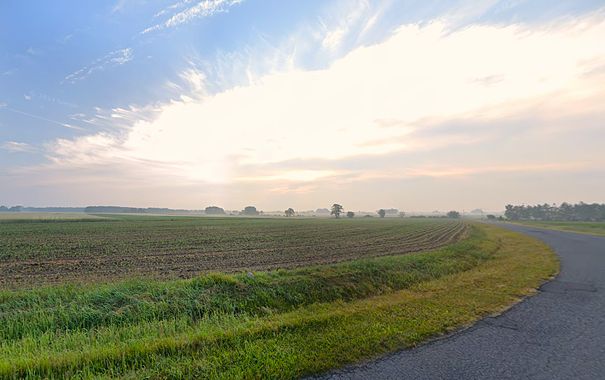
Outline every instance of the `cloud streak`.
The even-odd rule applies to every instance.
[[[106,70],[110,68],[120,66],[132,61],[134,57],[132,48],[125,48],[112,51],[88,65],[66,76],[62,82],[75,83],[85,79],[94,73]]]
[[[184,10],[174,14],[164,22],[156,24],[143,30],[140,34],[146,34],[155,31],[172,28],[189,22],[198,18],[209,17],[219,13],[223,13],[228,12],[229,8],[242,2],[244,0],[205,0],[196,3],[195,5],[191,6]],[[168,12],[170,10],[180,8],[191,2],[189,1],[185,1],[175,4],[155,15],[160,16]]]
[[[5,103],[0,103],[0,109],[5,109],[12,112],[25,116],[57,125],[65,128],[70,129],[82,131],[85,130],[84,128],[74,125],[58,121],[27,112],[17,109],[11,107]]]
[[[19,142],[13,141],[8,141],[1,145],[2,149],[6,150],[10,152],[23,153],[27,153],[34,152],[35,148],[30,145],[26,143]]]

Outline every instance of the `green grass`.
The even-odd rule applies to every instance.
[[[500,311],[523,296],[556,272],[557,264],[553,254],[545,245],[527,237],[493,227],[475,225],[465,240],[431,252],[365,259],[332,265],[241,275],[214,274],[181,281],[132,281],[99,286],[63,286],[0,293],[0,378],[61,378],[292,378],[315,373],[395,349],[414,345],[429,338],[467,324],[487,314]]]
[[[524,221],[519,223],[525,225],[543,228],[559,230],[563,231],[583,233],[602,236],[605,236],[605,222],[587,222],[551,221]]]

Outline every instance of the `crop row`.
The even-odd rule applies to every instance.
[[[92,223],[73,222],[55,223],[3,223],[0,227],[0,269],[4,275],[0,279],[0,287],[9,288],[67,282],[111,281],[116,279],[136,277],[169,278],[186,278],[213,271],[233,272],[237,271],[287,268],[337,262],[359,258],[409,253],[436,248],[458,240],[467,228],[463,222],[445,220],[386,219],[382,220],[249,219],[229,218],[222,219],[204,218],[141,219],[118,219]]]

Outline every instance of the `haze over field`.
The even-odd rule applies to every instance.
[[[602,1],[469,1],[433,2],[393,1],[334,1],[171,0],[167,1],[119,0],[112,3],[3,1],[0,10],[0,204],[65,205],[117,204],[144,207],[202,208],[213,203],[232,210],[251,203],[264,210],[313,209],[339,202],[349,209],[399,208],[404,210],[467,209],[502,210],[506,203],[599,202],[605,192],[605,42],[605,6]]]

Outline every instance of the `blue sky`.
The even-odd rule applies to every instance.
[[[0,3],[0,182],[0,204],[55,205],[117,204],[198,208],[214,202],[233,209],[252,202],[265,209],[320,207],[338,200],[355,208],[394,207],[416,210],[476,208],[499,209],[506,202],[604,201],[605,183],[601,150],[605,56],[598,37],[603,35],[605,1],[364,1],[142,0],[41,2],[8,0]]]

